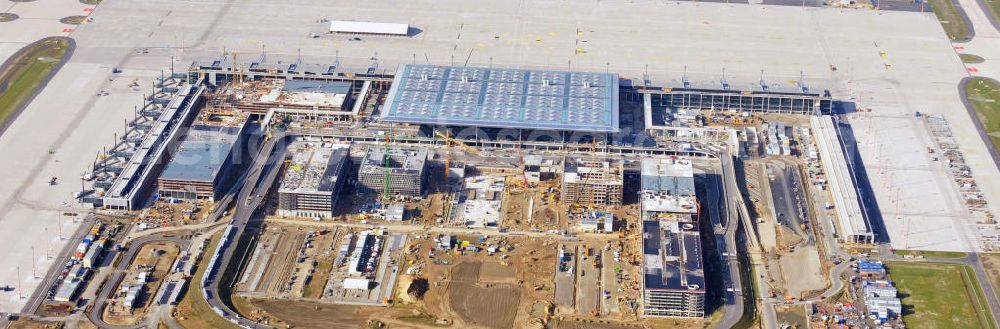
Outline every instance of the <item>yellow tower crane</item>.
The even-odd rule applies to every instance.
[[[442,138],[446,141],[446,145],[448,149],[445,160],[445,177],[447,178],[450,170],[451,154],[451,149],[454,145],[458,145],[468,152],[469,152],[478,156],[482,154],[477,150],[477,149],[459,140],[455,139],[451,137],[446,133],[442,133],[439,131],[435,131],[435,135],[436,135]]]

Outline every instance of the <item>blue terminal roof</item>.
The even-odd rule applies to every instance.
[[[510,69],[417,65],[405,64],[398,69],[381,115],[381,120],[388,122],[503,128],[558,130],[611,133],[618,132],[619,109],[618,98],[619,83],[617,74]]]
[[[239,127],[221,127],[196,125],[191,127],[181,144],[160,176],[161,179],[198,181],[213,181],[222,168],[238,136]]]

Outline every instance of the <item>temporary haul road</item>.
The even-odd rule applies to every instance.
[[[196,289],[204,289],[204,294],[210,306],[218,310],[217,312],[231,322],[247,327],[261,328],[266,326],[249,320],[240,316],[227,305],[219,296],[222,277],[233,263],[236,247],[246,227],[251,221],[263,219],[253,217],[268,191],[276,180],[287,145],[286,139],[296,137],[301,135],[279,132],[267,141],[254,156],[253,163],[244,176],[236,182],[243,185],[236,197],[236,209],[230,224],[232,231],[228,237],[228,243],[219,245],[219,249],[213,253],[220,255],[214,266],[210,265],[211,271],[206,271],[202,286]],[[742,318],[744,307],[738,259],[730,256],[727,272],[723,273],[725,282],[730,282],[733,289],[726,291],[725,315],[719,327],[724,328],[730,327]],[[729,255],[736,255],[737,220],[746,221],[740,219],[740,212],[745,213],[745,206],[734,178],[726,180],[725,195],[729,215],[725,221],[725,252]],[[426,230],[422,226],[412,225],[393,225],[387,228],[391,231],[410,232],[418,230]],[[722,156],[723,171],[733,177],[735,170],[730,156]],[[508,235],[541,236],[554,234],[542,232],[507,232]],[[455,230],[455,233],[469,233],[469,230]],[[220,203],[219,209],[226,208],[226,203]],[[233,201],[229,194],[225,199],[229,202]],[[445,228],[430,228],[444,232]],[[303,223],[305,224],[320,225],[325,223]],[[730,194],[734,192],[738,194],[734,199]],[[708,155],[717,156],[708,151]]]
[[[726,299],[725,310],[719,325],[720,328],[730,328],[739,322],[744,315],[744,294],[745,290],[741,275],[737,244],[737,234],[740,223],[746,223],[749,218],[744,218],[740,209],[745,209],[741,191],[736,180],[736,174],[733,156],[720,156],[722,172],[721,184],[723,188],[724,206],[727,214],[724,221],[725,231],[723,244],[727,257],[723,257],[727,261],[724,282],[727,282],[725,295]],[[748,240],[746,237],[743,241],[757,241],[752,237],[754,230],[752,226],[744,226],[744,232],[750,236]]]
[[[0,168],[8,174],[0,178],[0,224],[22,227],[22,219],[34,221],[25,231],[0,230],[0,240],[9,241],[11,250],[25,251],[48,230],[51,236],[53,219],[75,187],[39,185],[39,177],[74,177],[102,146],[93,144],[93,136],[110,138],[121,126],[107,117],[127,117],[138,95],[124,86],[133,76],[147,81],[177,55],[186,59],[217,55],[224,44],[254,55],[266,43],[269,57],[295,58],[295,48],[306,54],[336,54],[345,66],[368,66],[374,54],[381,68],[409,62],[420,56],[440,65],[472,48],[470,65],[555,68],[571,65],[573,69],[599,71],[610,69],[637,80],[647,70],[653,82],[677,80],[685,70],[693,81],[717,82],[720,70],[735,85],[756,81],[764,68],[768,79],[780,83],[805,76],[807,83],[829,86],[834,95],[855,97],[857,102],[887,116],[912,116],[913,111],[934,111],[949,116],[979,181],[991,181],[999,177],[995,168],[983,166],[982,143],[972,131],[970,118],[960,109],[958,92],[946,87],[966,75],[933,14],[703,3],[640,1],[612,5],[604,1],[578,2],[566,7],[566,1],[478,2],[474,5],[458,0],[420,0],[401,4],[384,1],[361,2],[308,0],[292,4],[253,0],[232,7],[232,1],[180,2],[108,2],[95,9],[95,21],[79,27],[72,37],[78,41],[78,52],[0,140],[0,149],[19,157],[0,157]],[[310,39],[307,31],[316,17],[300,14],[304,12],[338,12],[379,21],[394,21],[409,17],[424,31],[412,38],[368,38],[350,42],[332,37]],[[23,253],[0,261],[0,282],[15,282],[15,267],[27,268],[32,261]],[[863,141],[885,140],[899,130],[910,130],[910,122],[899,121],[899,125],[860,133]],[[986,184],[983,190],[995,209],[999,187]],[[110,82],[110,67],[124,67],[129,77]],[[650,34],[679,37],[672,43],[650,43]],[[0,300],[0,309],[16,310],[24,300]],[[586,54],[575,53],[576,31],[587,43]],[[273,13],[274,24],[252,24],[263,13]],[[634,33],[634,21],[650,22],[643,33]],[[423,15],[433,3],[447,12]],[[939,222],[961,222],[956,218],[927,218]],[[106,88],[112,95],[100,98],[92,96]],[[944,239],[964,239],[961,235],[937,234]],[[927,207],[944,208],[937,202],[926,202]],[[42,284],[28,281],[26,291]],[[516,30],[494,33],[514,24]],[[139,49],[149,49],[150,54],[135,55]],[[829,65],[841,67],[837,72],[830,72]],[[259,40],[246,40],[247,35],[259,36]],[[52,266],[41,262],[41,270]],[[768,47],[754,47],[766,41]]]
[[[100,328],[109,329],[134,329],[147,327],[145,323],[141,323],[131,326],[118,326],[109,324],[103,320],[103,313],[107,305],[108,299],[116,292],[126,273],[129,266],[131,265],[137,254],[146,244],[158,242],[171,242],[177,244],[183,250],[189,245],[189,241],[173,237],[153,236],[147,236],[132,241],[128,250],[118,262],[117,267],[113,269],[111,277],[105,281],[98,293],[94,305],[87,314],[91,322]],[[148,290],[147,295],[151,295],[157,292]]]
[[[29,268],[31,246],[55,230],[58,214],[68,207],[75,184],[45,186],[43,177],[75,178],[103,147],[93,139],[109,141],[122,124],[113,118],[129,117],[142,92],[132,92],[127,83],[136,77],[143,86],[170,65],[218,55],[223,48],[254,56],[266,45],[268,59],[295,59],[300,48],[306,62],[339,62],[345,67],[367,67],[374,62],[390,71],[399,63],[424,62],[440,65],[469,54],[469,65],[551,69],[568,67],[582,71],[613,71],[638,82],[648,73],[652,85],[679,80],[685,71],[692,82],[718,85],[721,71],[725,70],[725,80],[738,87],[758,82],[763,69],[766,81],[779,86],[803,78],[812,88],[829,88],[836,97],[848,98],[885,116],[911,116],[914,111],[942,113],[948,116],[979,181],[996,181],[1000,175],[989,160],[967,114],[962,110],[957,88],[943,88],[968,75],[932,13],[920,13],[693,2],[634,1],[626,3],[595,1],[540,1],[506,2],[502,1],[420,0],[401,3],[389,1],[305,0],[287,4],[261,0],[240,1],[210,0],[206,1],[123,1],[105,2],[95,8],[90,22],[79,26],[69,35],[78,41],[75,55],[0,139],[0,151],[18,156],[0,158],[0,224],[25,230],[0,230],[0,239],[19,252],[0,261],[0,284],[17,282],[16,268]],[[392,38],[365,37],[360,40],[325,34],[313,39],[309,33],[330,28],[308,13],[337,12],[347,19],[393,22],[407,21],[422,32],[410,37]],[[974,0],[960,0],[976,26],[977,36],[967,47],[971,53],[990,45],[976,42],[985,35]],[[897,120],[899,124],[862,134],[862,141],[883,140],[910,128],[911,123]],[[0,295],[0,311],[19,312],[27,300]],[[997,205],[1000,185],[982,184],[987,199]],[[964,217],[927,217],[927,222],[962,225]],[[963,236],[944,231],[927,241],[962,240]],[[3,42],[22,37],[18,28],[0,30]],[[25,292],[45,285],[39,280],[25,280]],[[35,20],[21,19],[3,26],[35,26]],[[15,5],[33,7],[40,13],[47,0]],[[253,18],[269,14],[273,24],[256,24]],[[941,200],[915,203],[942,210]],[[649,41],[668,34],[677,42],[661,43]],[[40,272],[53,267],[51,261],[38,262]],[[890,223],[890,233],[900,231],[901,223]],[[641,31],[634,30],[636,21],[647,23]],[[123,68],[124,74],[111,74],[111,67]],[[584,53],[576,52],[577,44],[585,44]],[[62,247],[65,241],[52,241],[54,248]],[[978,67],[989,69],[989,60]],[[108,90],[109,96],[94,96]]]
[[[230,226],[232,230],[228,237],[229,242],[225,244],[220,243],[215,254],[220,255],[217,259],[213,257],[215,264],[209,265],[212,271],[205,271],[201,287],[196,289],[204,289],[204,295],[209,305],[229,321],[246,328],[268,328],[268,327],[241,317],[224,302],[220,296],[220,284],[231,263],[241,236],[275,180],[280,169],[287,145],[283,134],[277,135],[267,141],[257,153],[245,179],[238,181],[236,186],[242,186],[236,199],[236,208]],[[279,140],[282,144],[276,149],[274,144]],[[264,168],[268,168],[262,181],[261,178]]]

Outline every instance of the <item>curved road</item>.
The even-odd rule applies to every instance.
[[[209,264],[211,271],[206,271],[200,288],[204,288],[204,296],[209,305],[218,313],[228,320],[245,328],[270,328],[242,317],[228,306],[219,296],[220,285],[220,276],[225,273],[230,265],[241,235],[254,214],[266,196],[276,178],[286,151],[285,135],[276,133],[274,137],[263,145],[245,175],[245,179],[240,179],[235,186],[242,186],[236,198],[236,208],[230,226],[232,230],[228,237],[228,243],[220,245],[215,253],[219,256],[214,267]],[[279,140],[283,143],[275,150],[275,145]],[[262,181],[260,175],[266,171]]]
[[[737,234],[740,215],[738,209],[742,198],[733,198],[734,194],[740,193],[736,177],[735,165],[731,156],[721,155],[720,159],[722,170],[722,184],[724,200],[723,204],[727,214],[724,224],[725,228],[724,240],[723,244],[729,257],[726,257],[728,261],[728,272],[723,274],[728,277],[728,282],[729,289],[725,293],[726,302],[723,316],[718,325],[719,328],[732,328],[743,318],[745,306],[743,293],[744,289],[741,276],[739,260],[737,256]],[[750,227],[745,231],[750,233]]]
[[[1000,86],[1000,81],[986,77],[971,77],[966,77],[961,80],[958,87],[963,104],[966,109],[969,116],[974,119],[972,121],[976,128],[980,137],[985,144],[995,166],[1000,170],[1000,155],[995,147],[992,147],[992,141],[989,137],[983,124],[978,118],[978,115],[968,98],[967,92],[966,92],[968,83],[974,78],[979,78],[991,80]]]
[[[115,291],[125,276],[127,269],[132,263],[136,255],[146,244],[160,242],[171,242],[177,244],[183,251],[188,245],[188,241],[173,237],[153,236],[146,236],[132,241],[127,251],[119,261],[118,265],[114,268],[110,278],[106,280],[99,290],[94,301],[94,306],[87,314],[89,320],[99,328],[110,329],[122,329],[145,328],[145,322],[130,326],[117,326],[106,323],[103,319],[103,312],[108,301],[108,297],[114,294]]]
[[[231,263],[240,237],[274,182],[285,154],[285,143],[275,148],[275,142],[299,135],[282,133],[274,133],[273,138],[266,143],[255,156],[252,164],[245,174],[234,186],[243,185],[235,199],[236,207],[230,226],[233,228],[228,237],[228,243],[221,245],[216,252],[219,256],[212,271],[206,273],[201,287],[209,305],[229,321],[245,328],[266,328],[266,326],[242,317],[228,306],[219,296],[220,275],[226,272]],[[737,292],[726,292],[726,302],[724,316],[720,323],[719,328],[729,328],[736,324],[743,317],[744,303],[742,294]],[[740,205],[741,199],[727,201],[727,207],[731,215],[727,221],[724,245],[729,255],[736,255],[737,231]],[[739,260],[731,256],[728,266],[728,272],[724,274],[735,291],[742,291]],[[735,175],[732,159],[726,156],[719,156],[723,159],[723,168],[728,170],[723,174]],[[725,192],[739,191],[735,178],[726,180]],[[231,201],[231,193],[225,197],[226,202]],[[220,203],[219,209],[225,208],[226,203]]]

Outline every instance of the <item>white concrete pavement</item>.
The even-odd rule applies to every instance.
[[[57,22],[60,17],[87,13],[84,8],[94,8],[73,0],[40,0],[35,2],[15,3],[10,11],[22,16],[18,20],[0,25],[0,51],[9,52],[39,38],[55,35],[67,35],[77,40],[77,49],[73,56],[52,79],[47,86],[0,137],[0,186],[0,240],[5,243],[0,260],[0,283],[16,287],[17,291],[0,293],[0,312],[18,312],[42,280],[33,278],[32,271],[41,277],[55,262],[45,257],[46,252],[56,253],[66,246],[58,237],[58,230],[68,235],[77,228],[74,222],[60,217],[64,211],[81,211],[72,199],[72,193],[80,188],[79,177],[102,148],[111,144],[114,134],[124,131],[124,119],[131,116],[132,108],[141,103],[142,91],[134,91],[126,85],[137,78],[141,86],[150,86],[162,68],[168,67],[171,53],[165,52],[137,56],[132,49],[151,43],[149,34],[135,33],[144,29],[153,30],[158,21],[141,21],[127,28],[133,33],[107,33],[101,25],[111,25],[121,30],[120,22],[90,23],[79,26],[71,26]],[[144,11],[148,14],[167,16],[171,9]],[[123,67],[125,72],[112,78],[111,67]],[[49,177],[59,177],[59,183],[53,187],[48,184]],[[95,96],[102,90],[109,91],[109,96]]]
[[[241,1],[238,6],[215,0],[161,2],[139,1],[109,1],[95,9],[93,22],[80,26],[71,35],[78,43],[77,53],[0,141],[0,171],[0,226],[18,229],[0,231],[0,239],[10,240],[14,256],[0,261],[0,283],[16,281],[15,274],[3,269],[30,265],[30,246],[46,233],[76,185],[74,180],[103,146],[108,144],[142,93],[116,88],[136,77],[145,83],[167,65],[171,55],[183,58],[182,67],[195,57],[218,56],[224,49],[240,51],[242,58],[255,58],[265,44],[270,59],[294,59],[300,48],[304,61],[331,62],[339,58],[344,66],[367,66],[375,56],[386,71],[412,61],[448,64],[454,57],[457,64],[506,66],[617,72],[638,82],[647,71],[654,83],[678,82],[684,71],[693,82],[719,87],[725,69],[725,80],[737,88],[758,82],[763,71],[765,80],[774,86],[793,87],[791,80],[802,80],[816,89],[830,89],[836,98],[853,97],[859,104],[887,115],[905,116],[917,111],[947,114],[979,181],[998,181],[1000,172],[987,166],[985,146],[970,130],[972,119],[965,115],[955,86],[966,73],[933,14],[898,12],[642,0],[626,2],[550,0],[506,1],[418,0],[406,2],[390,1],[307,0],[292,3],[257,0]],[[409,23],[422,31],[411,38],[367,37],[351,42],[348,37],[327,35],[314,39],[308,33],[323,30],[320,18],[354,19]],[[998,205],[1000,187],[982,184],[991,204]],[[127,78],[109,82],[111,67],[124,67]],[[874,139],[890,137],[893,132],[885,129],[866,136]],[[0,310],[17,308],[0,294]],[[44,183],[52,175],[64,182],[52,188]],[[6,39],[9,25],[0,25],[0,46]],[[111,96],[93,97],[103,89],[110,89]],[[138,48],[149,48],[149,54],[135,54]]]

